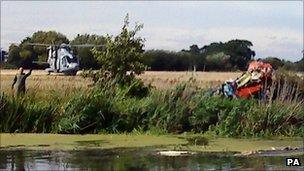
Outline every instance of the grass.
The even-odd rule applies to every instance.
[[[139,80],[134,81],[131,85],[126,86],[122,86],[108,82],[104,82],[99,86],[88,88],[74,88],[63,86],[59,86],[56,81],[53,85],[58,86],[58,90],[48,90],[40,92],[32,89],[23,97],[12,97],[9,93],[5,93],[1,98],[0,130],[3,132],[20,133],[58,133],[77,134],[106,132],[107,133],[139,132],[153,132],[157,134],[192,132],[201,133],[209,131],[216,135],[232,137],[302,136],[304,132],[304,108],[303,101],[299,98],[292,98],[295,91],[298,92],[299,86],[293,82],[291,88],[284,83],[274,84],[280,88],[276,96],[279,97],[275,100],[266,101],[251,99],[230,99],[219,96],[208,96],[205,90],[200,88],[195,80],[191,79],[188,83],[180,84],[169,89],[145,89]],[[78,77],[68,77],[75,79]]]
[[[47,99],[42,99],[34,94],[29,94],[25,97],[17,98],[6,96],[2,96],[1,103],[0,128],[2,132],[55,133],[97,133],[101,131],[111,133],[130,132],[134,131],[143,132],[150,131],[163,133],[202,132],[211,131],[217,135],[233,137],[243,137],[278,136],[282,135],[287,136],[298,136],[303,135],[303,123],[304,107],[303,102],[289,101],[288,102],[280,101],[261,102],[256,100],[236,99],[231,100],[227,98],[206,96],[205,92],[188,84],[178,86],[174,89],[166,90],[152,90],[146,97],[137,97],[132,90],[137,89],[131,86],[138,86],[138,83],[123,87],[107,84],[102,87],[84,91],[80,90],[64,96],[53,94]]]
[[[0,134],[1,140],[1,148],[17,148],[53,150],[70,150],[77,149],[98,148],[105,149],[139,147],[155,147],[161,149],[174,150],[172,149],[188,150],[206,152],[239,152],[257,150],[268,150],[272,148],[279,148],[288,146],[295,147],[299,147],[303,146],[303,142],[301,138],[276,138],[269,140],[253,138],[247,139],[223,138],[208,138],[208,144],[192,144],[192,140],[188,141],[194,137],[205,137],[201,134],[187,135],[158,135],[136,134],[87,134],[83,135],[51,134],[4,134]]]

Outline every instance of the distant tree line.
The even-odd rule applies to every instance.
[[[197,45],[192,45],[187,49],[183,49],[177,52],[173,51],[161,50],[155,49],[146,51],[142,62],[147,65],[149,70],[162,71],[183,71],[187,70],[208,71],[228,71],[245,70],[249,61],[253,60],[255,56],[255,52],[251,49],[252,43],[247,40],[239,40],[238,39],[225,42],[216,42],[199,48]],[[52,31],[36,31],[31,37],[27,37],[22,40],[20,44],[11,44],[9,48],[7,66],[18,67],[22,66],[26,68],[32,67],[37,68],[43,68],[47,67],[38,63],[47,61],[47,47],[29,45],[26,43],[62,44],[60,43],[72,44],[88,44],[103,45],[107,39],[103,36],[92,34],[78,34],[73,40],[69,40],[66,36],[58,32]],[[72,48],[73,52],[76,54],[80,61],[80,64],[83,69],[97,69],[103,67],[98,64],[92,53],[92,48]],[[264,60],[269,62],[276,68],[284,68],[289,70],[304,71],[304,59],[294,63],[289,61],[281,60],[275,57],[269,57]],[[101,48],[97,50],[102,50]]]
[[[276,69],[282,68],[286,70],[303,71],[304,71],[304,57],[300,60],[296,62],[292,62],[287,60],[282,60],[276,57],[268,57],[262,60],[266,62],[267,62],[271,64],[272,64],[273,68]]]
[[[255,56],[255,51],[251,50],[252,42],[245,40],[233,40],[223,43],[222,42],[216,43],[212,43],[209,45],[204,46],[200,48],[196,45],[190,46],[188,50],[183,49],[179,52],[172,52],[160,50],[150,50],[145,53],[146,57],[145,62],[147,65],[151,67],[151,70],[179,70],[177,71],[186,70],[206,70],[208,71],[213,70],[217,71],[240,70],[245,70],[248,62]]]

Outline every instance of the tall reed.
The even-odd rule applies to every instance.
[[[304,128],[303,123],[304,114],[303,99],[301,99],[301,87],[297,84],[291,84],[285,85],[278,79],[273,85],[270,95],[274,98],[270,100],[244,99],[229,99],[219,96],[206,96],[206,91],[195,86],[195,81],[181,84],[172,89],[161,90],[145,87],[138,79],[130,84],[122,86],[110,81],[108,81],[89,89],[80,89],[72,90],[65,94],[55,91],[47,96],[42,96],[33,92],[29,92],[24,97],[13,97],[5,95],[1,95],[0,111],[0,132],[42,132],[67,133],[130,132],[134,130],[148,131],[151,130],[162,130],[163,133],[200,132],[211,131],[216,134],[222,136],[246,136],[250,137],[255,136],[274,136],[278,135],[295,136],[299,136],[303,135]]]

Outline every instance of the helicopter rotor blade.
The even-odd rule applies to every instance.
[[[89,44],[85,44],[75,45],[71,44],[70,46],[75,47],[104,47],[104,45],[99,45]]]
[[[58,46],[56,45],[47,44],[37,43],[23,43],[26,45],[40,46],[47,46],[45,47],[52,46]]]
[[[41,46],[50,47],[48,46],[57,47],[65,46],[72,47],[77,47],[81,48],[92,47],[103,47],[106,45],[102,45],[88,44],[52,44],[36,43],[23,43],[21,44],[28,45],[37,46]],[[21,45],[20,43],[19,43],[12,43],[10,44]]]
[[[50,64],[48,62],[36,61],[32,61],[32,63],[37,64]]]

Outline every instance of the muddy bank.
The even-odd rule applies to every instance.
[[[234,156],[247,157],[252,157],[269,156],[293,156],[304,155],[304,147],[293,147],[287,146],[289,147],[277,148],[272,147],[271,149],[267,150],[262,150],[246,151],[239,153],[234,154]]]

